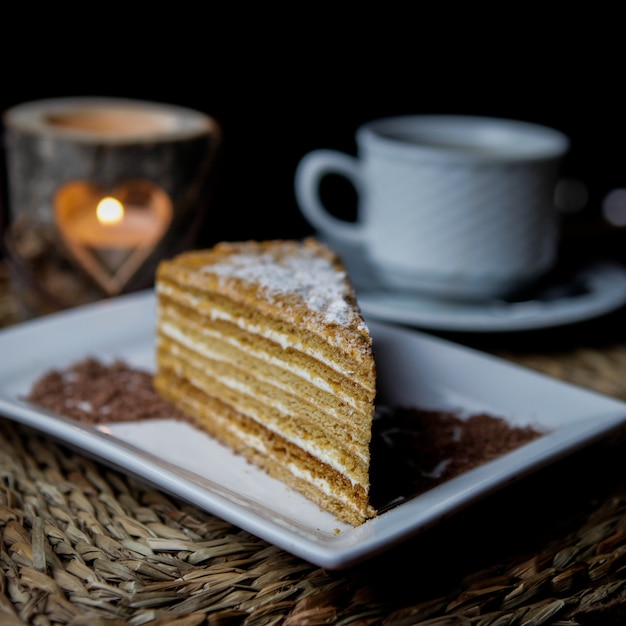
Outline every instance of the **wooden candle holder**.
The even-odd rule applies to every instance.
[[[27,301],[29,295],[50,311],[147,287],[152,284],[156,265],[162,259],[194,246],[201,221],[207,212],[215,160],[221,143],[221,128],[213,118],[200,112],[172,105],[114,98],[63,98],[21,104],[5,112],[7,178],[10,221],[3,238],[5,252],[22,288],[26,309],[33,308]],[[107,227],[97,224],[94,217],[98,202],[105,197],[117,198],[127,209],[119,224]]]

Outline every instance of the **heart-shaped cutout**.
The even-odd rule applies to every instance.
[[[54,202],[54,212],[56,224],[63,241],[73,258],[88,275],[110,296],[120,294],[160,241],[171,223],[173,211],[171,201],[167,193],[157,185],[147,180],[128,180],[109,190],[96,183],[79,180],[66,183],[56,191]],[[98,209],[105,207],[104,198],[121,212],[113,217]]]

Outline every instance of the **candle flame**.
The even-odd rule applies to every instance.
[[[124,208],[122,203],[114,197],[105,197],[97,204],[96,214],[99,222],[103,224],[115,224],[121,221],[124,215]]]

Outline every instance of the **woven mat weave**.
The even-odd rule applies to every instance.
[[[219,519],[97,463],[8,420],[0,418],[0,624],[140,625],[261,624],[309,625],[324,624],[506,625],[521,624],[626,624],[626,487],[621,480],[626,443],[617,440],[592,446],[457,515],[402,546],[346,572],[327,572],[299,559]],[[626,361],[626,346],[619,345],[609,350],[578,349],[547,357],[539,355],[509,356],[546,372],[623,397],[620,380]],[[0,321],[5,326],[15,321],[6,278],[0,264]]]

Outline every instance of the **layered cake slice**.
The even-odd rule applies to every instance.
[[[154,383],[159,393],[192,418],[196,425],[343,520],[357,526],[376,514],[369,502],[370,443],[376,387],[376,378],[371,339],[342,262],[333,252],[312,238],[302,242],[281,241],[221,243],[209,250],[188,252],[160,264],[156,278],[157,310],[157,369]]]

